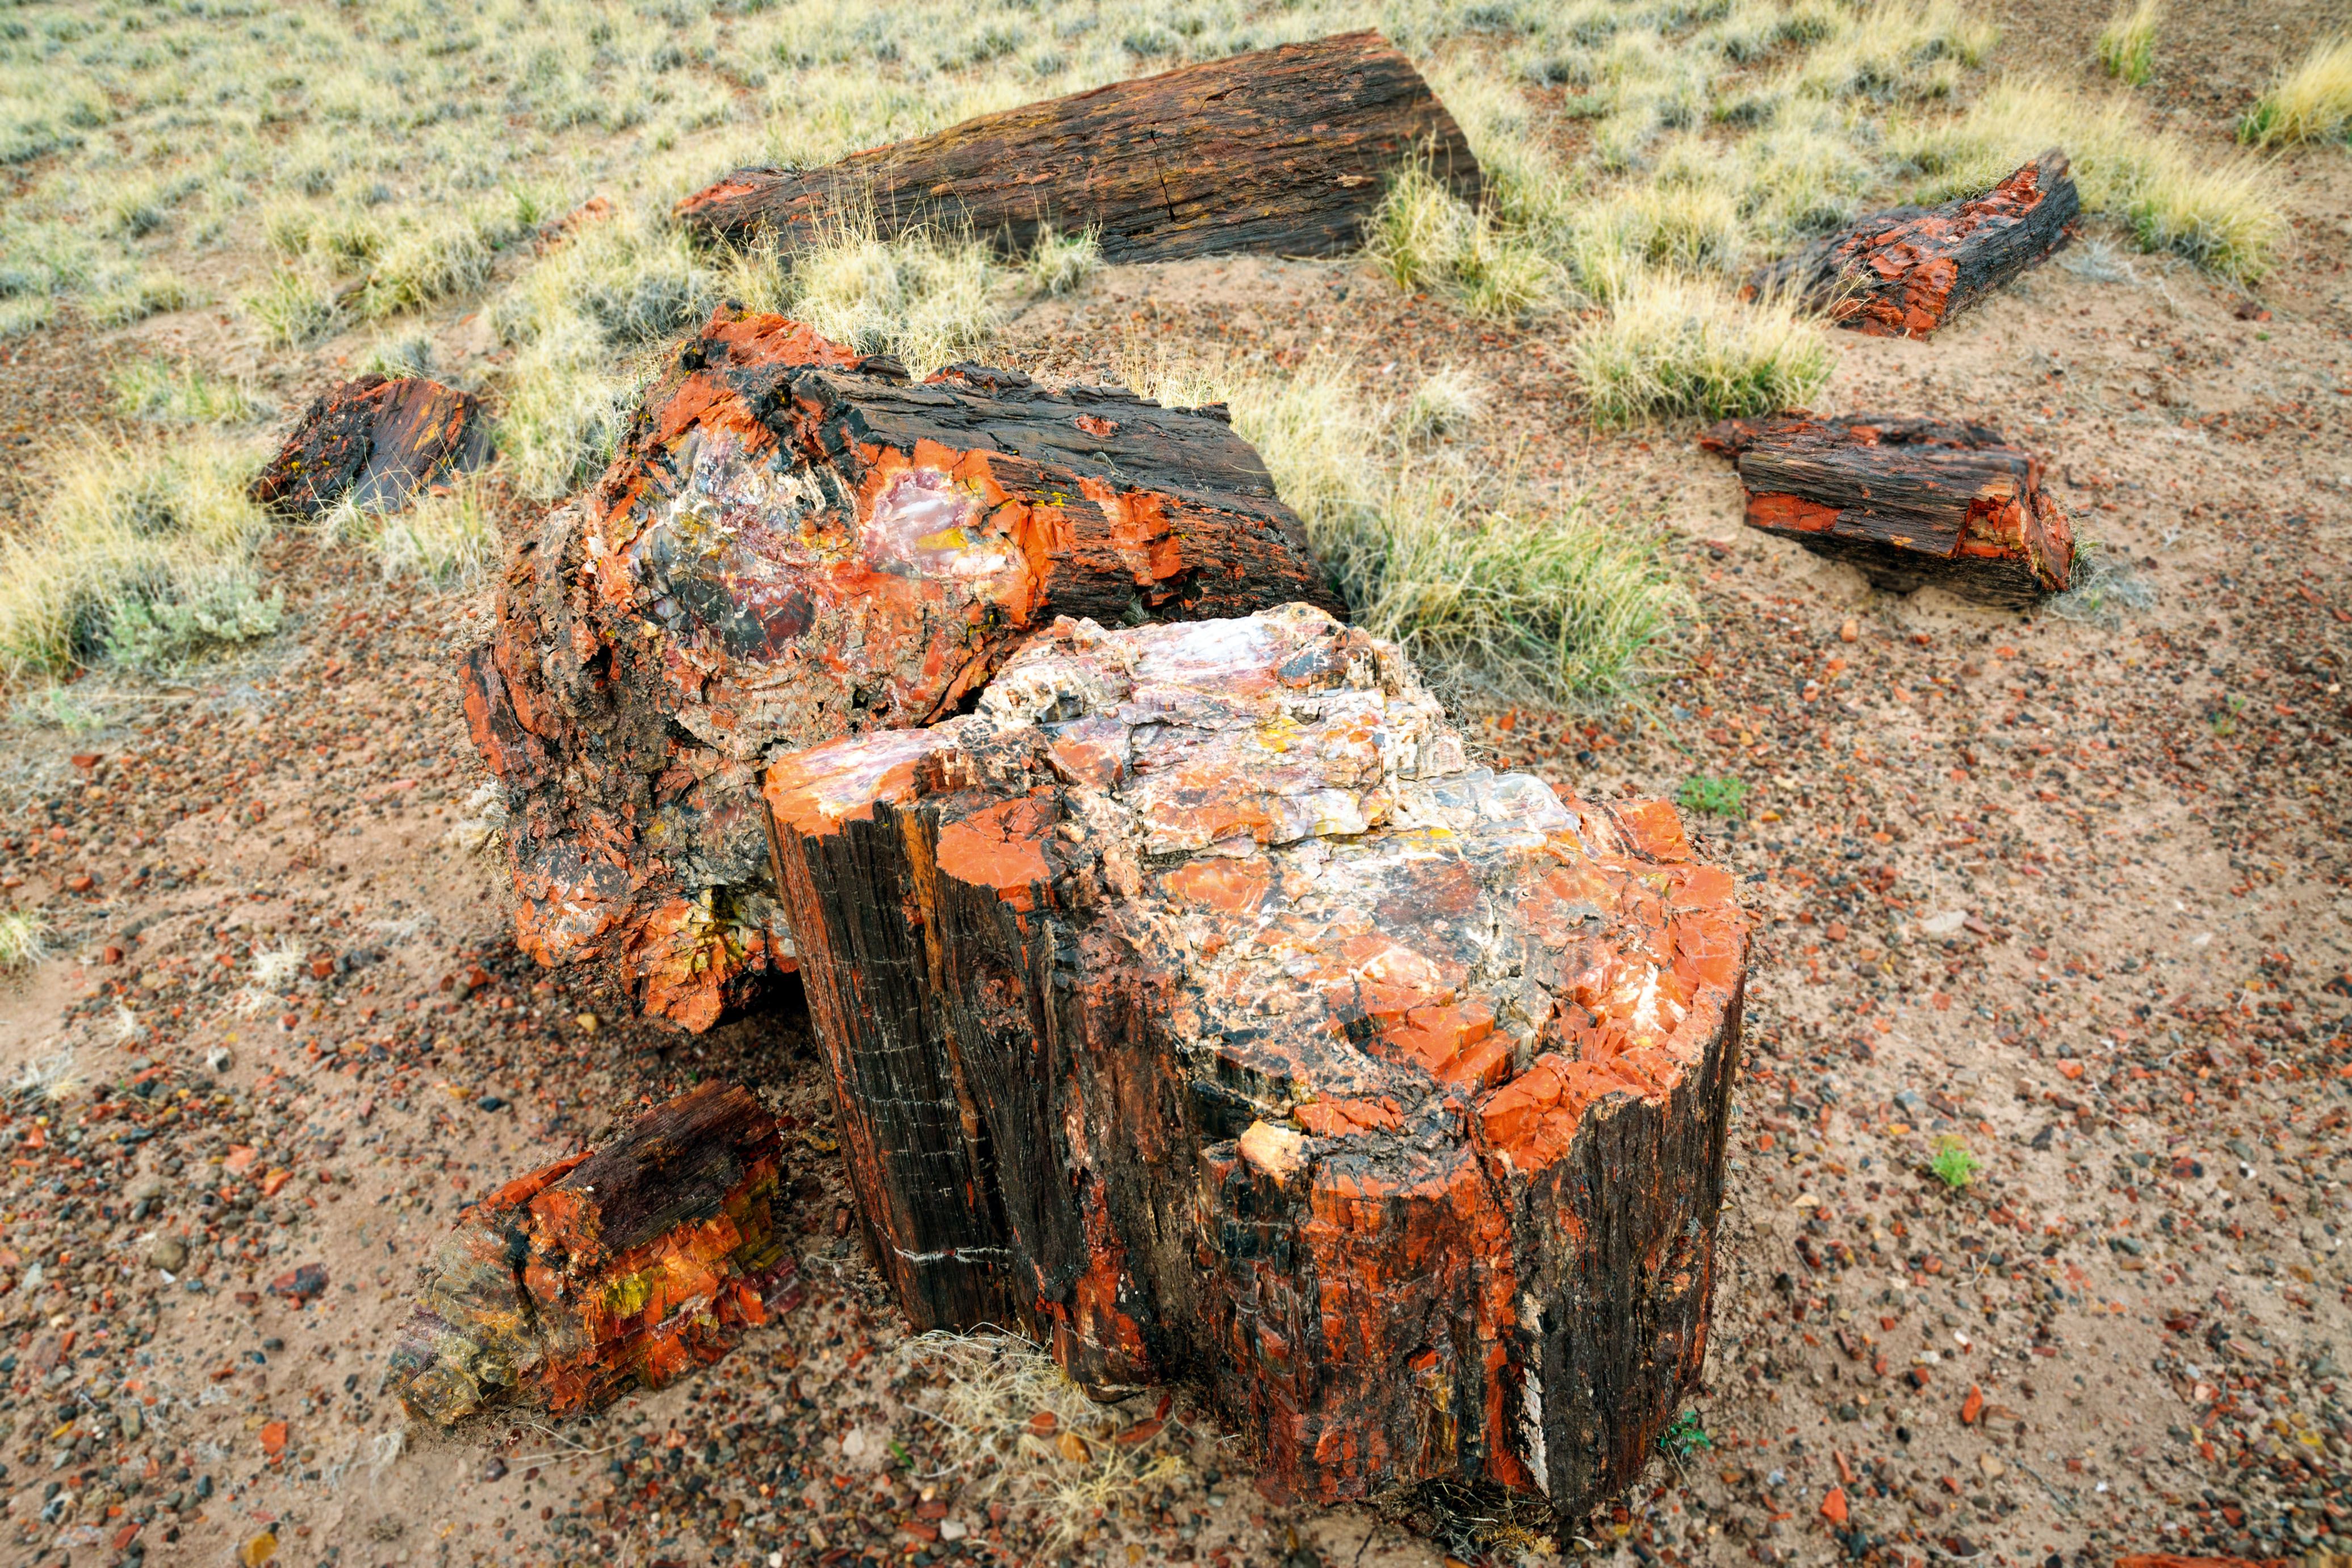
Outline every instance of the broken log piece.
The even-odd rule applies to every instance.
[[[1216,409],[1167,410],[1118,389],[1041,387],[1018,371],[956,365],[916,384],[889,360],[862,359],[783,318],[719,311],[647,393],[608,473],[518,548],[500,591],[496,638],[461,660],[460,684],[475,743],[508,790],[519,943],[543,965],[604,953],[620,958],[647,1015],[693,1031],[708,1028],[792,958],[773,894],[757,772],[769,757],[868,729],[923,725],[953,711],[1034,629],[1066,612],[1105,620],[1231,615],[1288,601],[1339,602],[1259,458]]]
[[[361,507],[398,510],[418,491],[438,481],[481,465],[491,455],[488,420],[474,396],[422,378],[389,379],[373,373],[338,385],[313,401],[274,459],[249,486],[250,498],[284,515],[313,518],[345,499]]]
[[[1279,1489],[1327,1501],[1434,1478],[1536,1488],[1569,1510],[1632,1481],[1704,1360],[1727,1104],[1738,1047],[1747,932],[1726,873],[1695,862],[1670,805],[1565,802],[1536,778],[1477,768],[1398,650],[1300,604],[1235,620],[1114,630],[1064,620],[1008,661],[970,714],[927,729],[837,741],[772,764],[764,789],[810,1010],[829,1057],[850,1181],[883,1270],[919,1327],[1018,1324],[1093,1389],[1184,1378],[1205,1385]]]
[[[968,231],[1018,255],[1045,231],[1097,233],[1106,260],[1123,264],[1239,252],[1320,256],[1355,250],[1396,169],[1420,157],[1465,202],[1481,199],[1481,172],[1459,126],[1408,60],[1376,32],[1364,32],[1277,47],[977,118],[930,136],[870,150],[817,170],[741,169],[677,204],[677,216],[692,229],[733,242],[772,234],[790,249],[869,220],[886,238],[919,226]]]
[[[1734,457],[1746,494],[1748,525],[1794,539],[1817,553],[1853,564],[1878,588],[1902,593],[1930,585],[1986,603],[2021,609],[2068,586],[2074,555],[2070,522],[2043,486],[2040,460],[1985,426],[1928,419],[1861,415],[1817,419],[1801,412],[1766,419],[1724,421],[1699,437],[1706,449]]]
[[[1748,295],[1790,293],[1813,308],[1825,309],[1840,325],[1872,335],[1927,338],[1956,313],[2046,258],[2068,239],[2082,208],[2065,154],[2053,148],[1985,193],[1927,208],[1904,206],[1875,214],[1763,267],[1747,287]]]
[[[645,1114],[618,1140],[516,1180],[467,1210],[443,1246],[392,1363],[392,1384],[410,1413],[449,1425],[499,1400],[516,1397],[554,1412],[593,1407],[630,1386],[656,1387],[727,1353],[742,1326],[759,1324],[790,1298],[794,1265],[775,1229],[780,1152],[774,1121],[743,1088],[711,1082]]]

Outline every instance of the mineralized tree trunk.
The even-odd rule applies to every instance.
[[[744,1326],[764,1323],[772,1309],[790,1304],[795,1264],[776,1231],[780,1153],[775,1122],[744,1089],[710,1082],[648,1113],[604,1149],[576,1155],[509,1184],[468,1210],[445,1242],[402,1342],[392,1356],[392,1384],[411,1413],[448,1424],[510,1396],[557,1413],[593,1406],[632,1386],[657,1386],[726,1353]]]
[[[419,489],[484,464],[491,454],[487,417],[473,395],[422,378],[388,379],[374,373],[339,384],[311,402],[272,461],[249,486],[251,498],[281,513],[309,519],[346,499],[360,507],[388,510],[404,507]]]
[[[831,1059],[852,1184],[881,1264],[919,1326],[1020,1325],[1090,1387],[1191,1378],[1251,1437],[1273,1482],[1326,1501],[1436,1477],[1535,1488],[1571,1509],[1633,1479],[1703,1363],[1748,936],[1727,874],[1693,861],[1671,806],[1566,802],[1536,778],[1479,768],[1397,651],[1301,604],[1243,619],[1113,631],[1064,620],[1006,663],[970,714],[929,728],[839,741],[775,761],[764,789],[812,1013]]]
[[[1929,584],[1989,604],[2023,608],[2067,587],[2074,560],[2071,525],[2054,497],[2042,488],[2041,461],[1986,427],[1929,419],[1861,415],[1819,419],[1801,413],[1765,419],[1724,421],[1699,438],[1706,449],[1734,457],[1746,494],[1746,521],[1751,527],[1793,538],[1816,553],[1853,563],[1878,588],[1903,593]]]
[[[1480,170],[1458,125],[1408,60],[1374,32],[1281,46],[978,118],[925,138],[875,149],[814,171],[741,169],[678,204],[680,220],[708,235],[740,241],[765,232],[793,247],[840,228],[872,225],[887,237],[919,225],[970,231],[1014,253],[1027,249],[1043,231],[1095,231],[1106,259],[1122,264],[1244,251],[1293,256],[1338,254],[1355,249],[1395,170],[1421,158],[1465,201],[1480,198]]]
[[[1762,268],[1750,283],[1748,292],[1793,293],[1849,328],[1873,335],[1927,338],[1953,315],[2043,260],[2067,240],[2081,213],[2079,197],[2064,154],[2054,148],[2017,170],[1989,193],[1929,208],[1900,207],[1875,214]]]
[[[720,310],[648,392],[610,471],[520,545],[505,575],[495,639],[462,659],[461,687],[475,742],[508,790],[520,944],[543,964],[617,955],[651,1017],[700,1031],[792,956],[774,904],[757,774],[768,757],[864,730],[926,724],[954,713],[1034,629],[1066,612],[1106,621],[1234,614],[1294,601],[1337,604],[1295,516],[1276,498],[1265,467],[1215,409],[1167,410],[1119,390],[1036,386],[1018,371],[957,366],[914,383],[889,360],[862,359],[783,318]]]

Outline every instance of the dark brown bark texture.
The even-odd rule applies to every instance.
[[[2067,241],[2080,214],[2080,200],[2064,154],[2054,148],[2013,172],[1990,192],[1929,208],[1899,207],[1871,215],[1759,271],[1748,292],[1791,292],[1814,308],[1827,309],[1841,325],[1872,335],[1927,338],[1958,312],[2043,260]]]
[[[1423,156],[1464,200],[1481,198],[1481,172],[1459,127],[1408,60],[1374,32],[1285,45],[978,118],[928,137],[871,150],[818,170],[741,169],[678,204],[679,219],[702,233],[739,242],[765,232],[792,247],[870,217],[885,237],[921,225],[971,231],[1014,254],[1030,248],[1043,230],[1097,232],[1106,259],[1119,264],[1240,252],[1298,256],[1334,255],[1355,249],[1396,168]]]
[[[1899,593],[1932,585],[1982,602],[2021,609],[2067,587],[2074,560],[2071,523],[2044,487],[2040,460],[1985,426],[1931,419],[1863,415],[1819,419],[1801,412],[1765,419],[1725,421],[1700,436],[1703,447],[1734,457],[1746,494],[1746,521],[1752,527],[1793,538],[1811,550],[1856,565],[1875,587]]]
[[[860,358],[783,318],[719,312],[648,392],[610,471],[518,549],[500,591],[496,638],[461,660],[461,686],[475,742],[508,790],[520,945],[548,966],[597,954],[619,957],[647,1015],[693,1031],[707,1029],[793,957],[774,897],[757,775],[767,758],[845,735],[929,723],[955,712],[1032,631],[1066,613],[1105,620],[1229,615],[1296,600],[1337,605],[1297,518],[1275,497],[1265,465],[1216,410],[1171,411],[1110,388],[1046,391],[1018,372],[958,365],[915,384],[890,361]]]
[[[508,1185],[468,1210],[445,1242],[391,1364],[391,1384],[411,1413],[448,1425],[502,1400],[518,1399],[557,1412],[592,1407],[633,1386],[656,1387],[730,1350],[742,1329],[793,1303],[794,1263],[775,1229],[780,1154],[775,1122],[743,1088],[710,1082],[648,1113],[604,1149],[573,1155]]]
[[[389,510],[403,507],[421,488],[486,463],[491,452],[487,419],[474,396],[422,378],[390,379],[373,374],[341,383],[312,402],[277,455],[248,487],[253,499],[281,513],[306,518],[318,516],[347,497],[359,506]]]
[[[1694,862],[1671,806],[1566,802],[1536,778],[1477,768],[1397,650],[1297,604],[1243,619],[1115,631],[1065,620],[1008,661],[971,714],[932,727],[835,742],[773,763],[764,787],[812,1016],[830,1056],[851,1183],[880,1264],[919,1327],[1016,1324],[1092,1388],[1192,1379],[1254,1444],[1269,1484],[1327,1502],[1433,1478],[1537,1489],[1573,1509],[1634,1478],[1704,1360],[1727,1105],[1736,1066],[1747,937],[1727,874]]]

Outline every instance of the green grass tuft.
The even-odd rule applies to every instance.
[[[289,266],[274,269],[261,287],[238,301],[245,314],[255,322],[270,346],[284,349],[300,349],[331,335],[341,326],[344,315],[332,287],[325,278],[310,270]]]
[[[1104,264],[1098,234],[1091,229],[1074,235],[1059,235],[1049,227],[1040,234],[1024,262],[1024,269],[1033,290],[1045,296],[1058,296],[1076,290]]]
[[[2239,125],[2240,139],[2256,147],[2267,148],[2302,141],[2352,139],[2352,33],[2321,41],[2258,99]]]
[[[1685,811],[1727,818],[1738,817],[1744,813],[1746,799],[1749,787],[1746,781],[1735,776],[1694,775],[1684,781],[1677,793],[1678,803]]]
[[[1467,313],[1485,319],[1511,320],[1542,308],[1558,296],[1558,269],[1528,231],[1462,202],[1423,164],[1409,164],[1397,175],[1372,221],[1366,245],[1366,256],[1402,287],[1439,293],[1455,301]]]
[[[2163,0],[2125,0],[2111,16],[2097,38],[2097,57],[2108,75],[2129,86],[2143,86],[2150,76]]]
[[[1826,383],[1832,364],[1821,329],[1780,299],[1762,298],[1742,302],[1717,283],[1643,272],[1619,283],[1608,319],[1587,327],[1572,343],[1571,358],[1596,424],[1617,425],[1687,416],[1709,419],[1755,414],[1807,403]]]
[[[183,424],[238,424],[252,422],[266,411],[244,382],[214,375],[194,362],[150,358],[131,361],[112,378],[115,412],[125,417]]]
[[[1983,1168],[1983,1162],[1954,1136],[1948,1134],[1939,1139],[1929,1163],[1929,1170],[1948,1187],[1956,1190],[1967,1187]]]

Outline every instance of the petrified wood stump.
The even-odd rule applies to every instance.
[[[1089,1386],[1196,1379],[1253,1440],[1272,1480],[1327,1501],[1433,1477],[1529,1486],[1572,1508],[1634,1477],[1704,1358],[1727,1112],[1738,1048],[1747,931],[1727,873],[1693,862],[1671,806],[1565,803],[1538,779],[1476,768],[1398,651],[1302,604],[1243,619],[1115,631],[1063,620],[1005,664],[971,715],[929,728],[842,740],[775,762],[764,789],[813,1015],[831,1057],[851,1180],[879,1261],[918,1325],[1019,1324]]]
[[[275,458],[250,485],[248,493],[257,503],[292,516],[312,518],[347,497],[359,506],[386,510],[399,508],[417,491],[439,480],[480,465],[491,455],[488,422],[474,396],[421,378],[391,379],[372,373],[336,386],[312,402]]]
[[[643,1115],[621,1139],[516,1180],[469,1209],[446,1241],[392,1364],[391,1383],[411,1413],[450,1424],[498,1400],[515,1396],[556,1412],[593,1406],[632,1385],[657,1386],[726,1353],[742,1326],[761,1324],[793,1288],[793,1261],[774,1232],[779,1150],[774,1122],[743,1089],[710,1082]]]
[[[1459,127],[1409,61],[1376,33],[1364,32],[1277,47],[978,118],[928,137],[874,149],[818,170],[741,169],[677,205],[681,221],[710,235],[740,241],[765,231],[791,246],[868,216],[886,237],[922,225],[970,230],[1011,251],[1026,250],[1043,229],[1097,231],[1106,258],[1124,263],[1248,251],[1293,256],[1352,251],[1398,165],[1422,156],[1466,201],[1481,196],[1480,170]]]
[[[2053,148],[2013,172],[1990,192],[1931,208],[1900,207],[1866,216],[1846,229],[1768,265],[1751,279],[1748,293],[1792,291],[1843,326],[1873,335],[1927,338],[1954,314],[2046,258],[2066,241],[2080,213],[2080,200],[2064,154]]]
[[[609,472],[519,548],[500,592],[497,638],[463,659],[460,682],[475,741],[508,790],[520,943],[545,965],[604,952],[622,957],[649,1016],[699,1031],[792,955],[773,903],[757,772],[769,757],[863,730],[926,724],[952,712],[1033,630],[1060,615],[1178,618],[1234,614],[1297,599],[1336,605],[1297,517],[1276,498],[1265,465],[1216,410],[1172,411],[1111,389],[1045,390],[1017,371],[958,365],[915,384],[890,360],[860,359],[784,318],[720,310],[650,390]]]
[[[1820,419],[1801,412],[1765,419],[1726,421],[1699,437],[1706,449],[1734,457],[1744,487],[1748,525],[1795,539],[1816,553],[1853,563],[1878,588],[1903,593],[1931,584],[1986,603],[2022,608],[2067,587],[2074,554],[2070,523],[2059,504],[2042,487],[2040,460],[1987,427],[1927,419],[1861,415]]]

